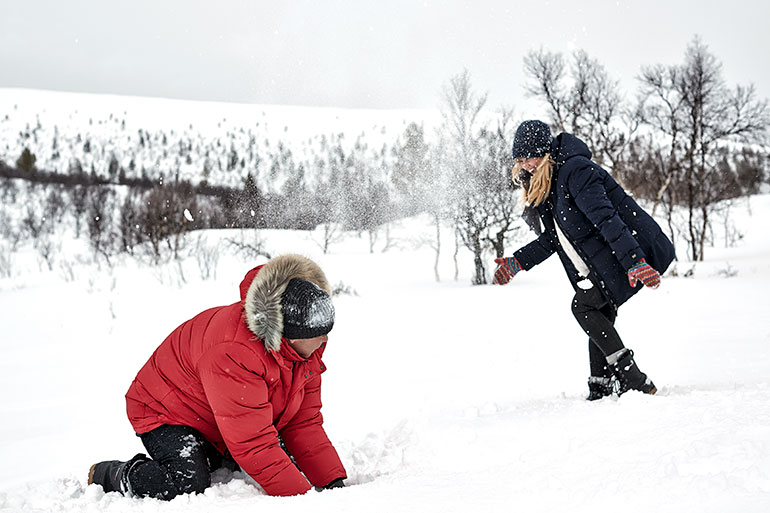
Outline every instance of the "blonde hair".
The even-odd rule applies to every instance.
[[[528,185],[518,178],[525,159],[516,159],[515,163],[512,169],[513,180],[522,186],[523,200],[525,204],[533,206],[538,206],[544,201],[550,192],[553,170],[553,163],[550,154],[546,154],[541,159],[530,179]]]

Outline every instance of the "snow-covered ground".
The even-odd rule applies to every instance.
[[[677,264],[678,277],[667,276],[659,290],[645,290],[621,308],[618,327],[627,345],[635,350],[639,365],[661,389],[655,397],[632,393],[591,403],[584,400],[588,367],[587,342],[570,313],[571,289],[555,257],[505,286],[470,287],[471,256],[462,250],[460,280],[453,281],[452,240],[444,240],[440,284],[433,281],[432,249],[413,245],[419,231],[431,232],[421,218],[407,220],[394,230],[401,248],[369,254],[367,241],[351,235],[324,255],[306,232],[263,232],[271,253],[300,252],[318,261],[334,284],[342,282],[358,294],[336,297],[338,318],[325,355],[324,410],[326,428],[348,470],[348,488],[289,498],[269,498],[241,474],[215,476],[217,483],[203,495],[180,497],[169,503],[121,497],[84,484],[88,468],[95,460],[128,458],[143,449],[125,417],[123,396],[137,370],[172,328],[207,307],[237,301],[240,277],[255,263],[233,256],[222,241],[233,233],[208,232],[209,243],[221,247],[215,279],[202,280],[194,257],[183,261],[184,282],[175,265],[153,270],[130,260],[117,261],[113,269],[89,263],[81,244],[63,241],[61,260],[72,262],[51,272],[32,253],[15,255],[13,277],[0,280],[0,412],[0,511],[210,512],[479,511],[767,512],[770,506],[770,255],[770,195],[734,207],[732,216],[744,236],[734,248],[707,248],[707,262]],[[694,267],[693,277],[681,276]]]

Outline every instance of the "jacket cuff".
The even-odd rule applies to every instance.
[[[264,484],[260,483],[265,492],[269,495],[274,496],[290,496],[303,494],[310,490],[311,486],[307,479],[300,473],[296,467],[292,464],[277,475],[268,483]]]
[[[621,256],[620,261],[621,264],[626,271],[630,269],[638,262],[642,259],[646,257],[644,253],[639,246],[624,255]]]

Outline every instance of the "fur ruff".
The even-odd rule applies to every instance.
[[[264,341],[266,349],[280,352],[283,328],[283,318],[281,306],[281,298],[290,280],[294,278],[299,278],[312,282],[331,295],[331,288],[325,275],[319,266],[308,258],[294,254],[288,254],[279,256],[267,262],[259,271],[250,285],[246,296],[244,306],[248,328],[260,339]]]

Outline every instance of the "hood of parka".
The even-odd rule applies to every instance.
[[[573,135],[568,133],[560,133],[553,141],[551,151],[551,156],[559,167],[572,157],[581,156],[591,160],[592,154],[585,142]]]
[[[276,257],[265,264],[249,271],[241,284],[241,292],[247,326],[259,339],[263,340],[266,348],[276,352],[280,352],[283,329],[283,317],[281,303],[282,296],[290,280],[294,278],[304,279],[313,283],[331,295],[331,288],[325,274],[315,262],[303,256],[294,254],[288,254]]]

